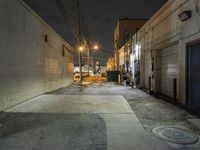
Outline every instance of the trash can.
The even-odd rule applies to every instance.
[[[120,72],[121,71],[107,71],[107,81],[110,82],[118,82],[119,78],[118,80]]]

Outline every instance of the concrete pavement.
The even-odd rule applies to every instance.
[[[3,124],[0,128],[1,137],[0,138],[0,149],[5,150],[25,150],[30,149],[47,150],[65,150],[133,150],[161,150],[174,149],[171,145],[154,136],[152,133],[145,130],[144,125],[140,121],[136,115],[138,111],[135,114],[133,107],[127,103],[127,99],[129,103],[133,98],[140,97],[142,93],[135,89],[127,88],[110,83],[111,84],[105,83],[100,84],[96,83],[88,86],[89,87],[81,87],[78,85],[73,85],[67,88],[63,88],[58,90],[32,99],[22,104],[7,110],[0,114],[0,124]],[[143,93],[143,94],[145,98],[145,93]]]

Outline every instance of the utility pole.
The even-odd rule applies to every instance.
[[[80,83],[82,83],[82,52],[79,48],[81,45],[81,33],[80,18],[80,5],[79,0],[77,0],[77,11],[78,25],[78,43],[77,41],[78,45],[79,58],[79,62],[80,74]]]
[[[90,69],[90,42],[89,33],[88,36],[88,40],[87,38],[88,42],[87,40],[88,46],[88,76],[90,72],[89,73]]]
[[[93,74],[96,74],[96,60],[94,56],[93,59]]]

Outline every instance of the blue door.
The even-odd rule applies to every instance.
[[[188,52],[188,103],[189,107],[193,109],[195,111],[200,114],[200,44],[195,44],[197,45],[190,46]]]

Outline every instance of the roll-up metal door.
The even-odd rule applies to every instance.
[[[146,53],[145,56],[145,88],[148,89],[149,89],[149,78],[151,75],[151,55],[150,51]]]
[[[165,48],[161,50],[161,90],[161,94],[171,97],[173,97],[173,80],[176,79],[177,79],[178,65],[178,44],[175,44],[175,45]]]

